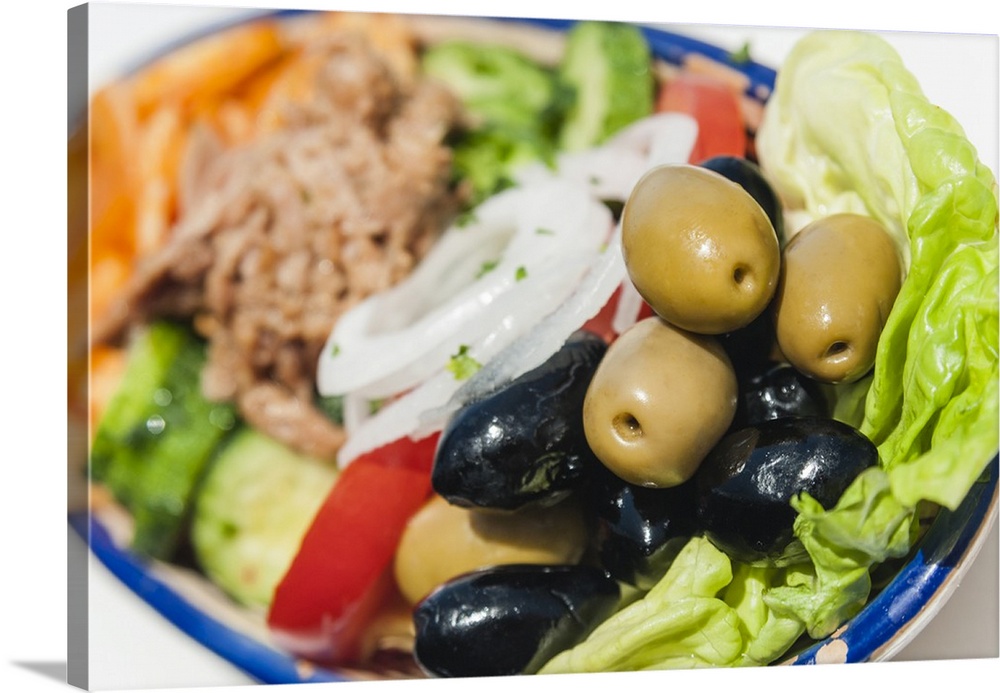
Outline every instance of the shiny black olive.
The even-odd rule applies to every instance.
[[[732,558],[749,563],[781,563],[793,547],[795,512],[789,501],[801,492],[806,491],[826,508],[832,507],[849,484],[865,469],[878,463],[878,454],[874,444],[852,427],[832,419],[795,417],[769,420],[731,433],[724,437],[702,462],[695,477],[698,493],[698,522],[706,537]]]
[[[768,366],[771,361],[776,342],[772,319],[769,311],[765,311],[746,326],[718,336],[719,341],[731,362],[738,381],[741,383],[755,376]]]
[[[670,488],[643,487],[626,482],[602,465],[595,465],[588,473],[586,482],[580,494],[585,515],[595,526],[590,543],[596,559],[615,579],[648,590],[662,577],[683,545],[695,530],[695,489],[693,480]]]
[[[581,565],[569,566],[505,565],[473,572],[456,578],[439,587],[417,605],[414,612],[415,635],[414,654],[419,665],[430,674],[445,677],[496,676],[534,673],[556,654],[577,644],[616,609],[621,595],[618,584],[604,572],[591,566]]]
[[[699,165],[722,175],[731,181],[739,185],[757,202],[764,211],[775,230],[780,246],[785,246],[785,239],[782,207],[778,196],[757,165],[745,158],[725,155],[721,155],[702,161]]]
[[[817,382],[805,376],[788,364],[771,362],[765,369],[741,382],[736,411],[733,423],[734,430],[769,420],[791,416],[810,417],[826,417],[830,414],[828,404]]]
[[[605,341],[590,332],[580,331],[573,335],[561,349],[540,366],[516,379],[500,390],[459,410],[445,426],[436,452],[432,473],[432,485],[435,491],[454,505],[512,510],[533,503],[551,504],[565,498],[579,483],[587,460],[594,460],[583,431],[582,408],[588,385],[606,349]]]

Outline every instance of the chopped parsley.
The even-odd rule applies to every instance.
[[[734,51],[729,54],[729,60],[734,63],[741,64],[749,63],[751,60],[749,42],[745,42],[738,50]]]
[[[540,227],[535,230],[536,235],[546,236],[550,236],[555,235],[555,232],[547,228]]]
[[[494,269],[499,264],[499,260],[490,260],[482,263],[476,275],[476,280],[482,277]]]
[[[331,420],[338,424],[343,425],[344,421],[344,396],[316,396],[315,403],[318,410]]]
[[[457,228],[462,229],[476,222],[477,218],[474,209],[469,209],[460,213],[455,220],[455,224]]]
[[[515,281],[521,281],[527,277],[527,269],[523,266],[518,266],[515,272]]]
[[[473,358],[468,353],[469,347],[466,345],[461,345],[457,353],[451,356],[446,369],[453,374],[456,380],[464,380],[475,374],[482,366]]]
[[[331,348],[330,353],[332,357],[337,357],[340,353],[340,348],[339,344],[334,343]]]

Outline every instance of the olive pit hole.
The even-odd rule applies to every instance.
[[[734,284],[737,288],[744,289],[751,285],[752,275],[751,269],[744,265],[738,265],[733,268],[732,277]]]
[[[643,436],[643,430],[641,425],[637,418],[632,414],[628,412],[623,412],[616,415],[612,421],[612,427],[617,436],[622,440],[628,442],[637,440]]]
[[[822,358],[828,361],[840,361],[848,357],[851,353],[853,348],[850,342],[842,340],[837,340],[830,344],[825,351]]]

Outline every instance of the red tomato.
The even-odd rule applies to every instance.
[[[598,313],[583,325],[582,329],[587,330],[601,337],[609,344],[617,338],[618,334],[613,327],[614,318],[618,308],[618,304],[623,288],[618,287],[607,302]],[[643,302],[637,319],[641,320],[654,314],[649,305]]]
[[[277,588],[268,615],[268,623],[277,642],[296,654],[332,664],[347,664],[357,661],[360,650],[360,638],[365,626],[392,590],[391,565],[402,532],[411,516],[423,505],[431,493],[430,472],[439,434],[434,434],[417,441],[404,438],[358,457],[343,471],[303,539],[300,549]]]
[[[698,163],[712,157],[721,155],[746,156],[749,142],[737,95],[731,87],[722,82],[702,75],[682,73],[665,84],[658,95],[657,112],[681,112],[692,116],[698,121],[699,134],[690,158],[690,163]]]
[[[581,328],[599,336],[609,343],[617,336],[612,324],[617,307],[619,297],[622,290],[620,286],[608,301],[597,314],[585,323]]]

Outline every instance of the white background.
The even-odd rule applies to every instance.
[[[68,545],[65,517],[65,243],[66,10],[74,4],[45,0],[8,6],[4,24],[3,141],[4,205],[16,213],[5,223],[5,246],[0,252],[5,328],[3,332],[5,470],[0,522],[4,540],[0,547],[0,605],[0,689],[21,692],[62,690],[66,656],[66,553]],[[960,117],[985,162],[997,172],[997,13],[972,0],[905,3],[905,12],[877,9],[871,0],[817,4],[819,11],[783,2],[631,2],[574,4],[572,11],[554,2],[267,2],[272,7],[385,10],[530,16],[571,16],[682,24],[725,24],[760,27],[829,27],[992,34],[986,44],[975,38],[941,52],[915,46],[916,36],[896,37],[915,52],[906,59],[932,99]],[[142,603],[96,576],[93,600],[108,598],[114,604],[94,616],[96,668],[109,686],[132,689],[178,687],[195,680],[206,691],[245,690],[246,678],[158,621]],[[916,663],[730,672],[670,672],[670,685],[729,685],[749,689],[799,684],[817,690],[922,684],[920,690],[958,684],[971,691],[996,678],[998,659],[939,663]],[[989,644],[997,629],[997,534],[994,526],[986,548],[951,602],[903,655],[957,657]],[[146,48],[150,39],[136,25],[119,34],[122,43],[90,46],[94,56],[107,56],[109,68],[118,56]],[[662,688],[665,674],[586,677],[586,685]],[[779,58],[787,48],[770,33],[771,44],[753,43],[754,57],[767,63]],[[360,684],[368,689],[443,689],[463,682],[407,682],[399,684]],[[692,32],[723,43],[727,35],[703,25]],[[524,679],[517,686],[553,686],[550,680]],[[510,685],[499,680],[475,682],[484,689]],[[216,7],[241,4],[217,2],[198,3]],[[931,83],[923,79],[926,70],[935,74]],[[970,55],[961,46],[978,46]]]

